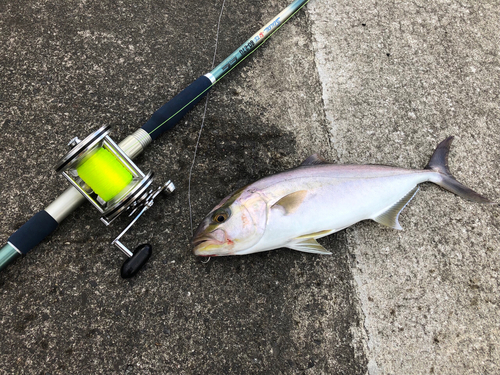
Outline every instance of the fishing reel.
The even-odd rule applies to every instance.
[[[139,245],[132,253],[120,240],[125,234],[153,204],[156,197],[162,192],[170,194],[176,189],[171,180],[154,190],[151,187],[154,175],[152,172],[144,173],[135,165],[125,151],[108,136],[111,126],[105,126],[81,140],[76,137],[72,139],[68,145],[72,150],[57,162],[55,166],[56,171],[61,173],[101,214],[100,220],[107,226],[123,213],[128,211],[130,217],[136,216],[112,243],[122,251],[128,258],[124,263],[121,269],[121,277],[126,278],[131,277],[145,264],[152,254],[152,246],[148,244]]]

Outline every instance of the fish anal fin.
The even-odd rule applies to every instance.
[[[323,157],[316,153],[315,153],[302,162],[300,166],[308,166],[324,164],[330,164],[330,163],[326,161]]]
[[[301,239],[299,238],[293,241],[286,245],[288,248],[299,251],[309,253],[319,254],[326,255],[331,255],[331,253],[327,250],[313,238]]]
[[[398,220],[400,213],[411,200],[415,195],[419,189],[417,185],[415,188],[414,188],[402,198],[386,210],[386,211],[371,219],[381,224],[395,229],[402,230],[402,228]]]
[[[287,195],[278,200],[271,208],[273,209],[281,207],[285,211],[285,215],[291,214],[297,210],[304,200],[307,194],[307,190],[301,190]]]

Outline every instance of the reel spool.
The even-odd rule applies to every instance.
[[[126,154],[109,136],[110,126],[104,126],[88,136],[82,141],[76,137],[72,139],[68,145],[72,149],[55,166],[55,170],[61,173],[80,193],[86,197],[101,214],[101,221],[107,226],[125,211],[130,210],[130,216],[137,212],[138,214],[119,236],[112,243],[125,253],[129,258],[122,267],[121,275],[125,278],[133,276],[148,260],[152,252],[152,247],[148,244],[141,245],[132,252],[126,247],[119,240],[130,228],[144,212],[152,206],[156,197],[163,191],[171,193],[175,190],[174,184],[169,181],[155,191],[150,189],[154,176],[152,172],[144,173],[138,168]]]

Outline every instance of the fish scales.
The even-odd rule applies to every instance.
[[[412,171],[401,169],[391,171],[384,167],[373,166],[357,168],[353,166],[326,165],[328,166],[301,167],[290,173],[290,179],[273,184],[261,190],[267,201],[271,206],[283,196],[290,194],[296,191],[306,190],[307,194],[304,200],[293,214],[286,214],[284,210],[272,209],[268,218],[268,228],[263,239],[269,238],[270,243],[279,241],[282,237],[299,236],[326,230],[337,231],[361,221],[377,216],[402,198],[418,184],[430,180],[436,172],[422,171]],[[259,189],[259,183],[250,186]]]

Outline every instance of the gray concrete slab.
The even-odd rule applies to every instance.
[[[318,70],[323,87],[323,97],[333,145],[339,162],[394,164],[412,168],[423,168],[436,144],[451,134],[456,136],[450,157],[450,167],[457,179],[498,201],[499,193],[499,147],[500,109],[498,103],[500,63],[499,56],[499,6],[490,2],[420,1],[400,2],[345,1],[335,2],[317,0],[309,6]],[[400,221],[405,230],[398,232],[382,228],[374,223],[362,223],[346,230],[348,246],[363,313],[368,342],[369,374],[493,374],[500,373],[498,277],[500,226],[498,207],[487,207],[466,202],[433,186],[424,186],[403,213]]]
[[[146,268],[133,280],[120,280],[118,271],[124,258],[109,245],[126,221],[105,229],[89,204],[73,213],[49,239],[1,273],[0,373],[82,373],[171,374],[255,373],[358,374],[497,373],[499,356],[498,279],[498,208],[470,204],[433,186],[425,186],[401,216],[402,233],[364,222],[321,241],[335,256],[313,256],[283,249],[251,256],[214,259],[204,265],[189,252],[190,225],[187,198],[188,174],[204,109],[200,104],[178,126],[148,148],[136,162],[145,170],[154,170],[158,180],[172,179],[179,189],[174,196],[156,204],[127,239],[131,247],[149,240],[156,251]],[[424,166],[436,143],[449,134],[457,135],[449,165],[459,180],[498,201],[500,179],[498,145],[498,6],[487,2],[389,3],[314,0],[256,53],[216,86],[211,95],[192,183],[193,212],[195,224],[227,193],[256,179],[296,165],[317,150],[330,160],[345,163],[381,163],[416,168]],[[0,5],[0,208],[0,243],[67,186],[52,170],[52,165],[65,151],[64,145],[75,135],[82,137],[103,124],[113,124],[114,139],[122,139],[144,123],[155,109],[210,68],[221,2],[174,1],[20,2],[7,0]],[[286,5],[288,1],[245,1],[227,2],[221,22],[218,61],[223,59]]]

